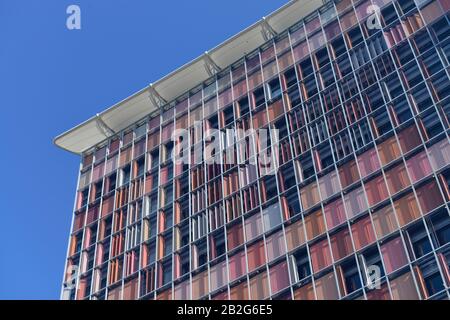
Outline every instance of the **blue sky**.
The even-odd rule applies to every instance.
[[[54,146],[52,141],[55,136],[128,96],[213,47],[284,4],[288,0],[230,0],[224,1],[202,0],[145,1],[105,0],[46,0],[38,1],[0,0],[0,136],[3,144],[0,156],[2,182],[0,186],[0,299],[58,299],[63,271],[73,204],[79,158]],[[82,29],[69,31],[66,27],[66,9],[71,3],[81,7]]]

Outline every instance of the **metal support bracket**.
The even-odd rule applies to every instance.
[[[156,107],[157,105],[160,109],[161,108],[168,103],[167,102],[156,90],[153,86],[153,84],[150,84],[148,88],[149,96],[149,98]]]
[[[221,69],[213,60],[209,54],[208,51],[206,51],[203,56],[204,61],[205,65],[205,69],[210,77],[221,71]]]
[[[268,41],[277,35],[277,32],[272,28],[264,16],[261,20],[261,32],[263,37],[265,41]]]
[[[100,115],[101,114],[96,114],[96,123],[97,127],[103,134],[106,138],[113,136],[115,133],[103,120]]]

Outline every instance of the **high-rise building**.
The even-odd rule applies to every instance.
[[[343,0],[339,1],[299,0],[290,2],[272,14],[186,65],[56,138],[56,145],[82,156],[62,292],[64,299],[447,299],[450,295],[450,139],[450,0]],[[171,158],[172,153],[188,160]],[[178,128],[183,136],[172,135]]]

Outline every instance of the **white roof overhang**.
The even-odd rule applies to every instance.
[[[151,98],[151,92],[156,92],[159,98],[170,102],[211,77],[208,65],[221,68],[226,68],[262,45],[267,41],[267,32],[281,33],[324,4],[322,0],[294,0],[289,2],[269,15],[197,58],[129,97],[87,120],[55,138],[54,143],[61,148],[74,153],[80,154],[101,142],[113,134],[121,131],[147,115],[158,110],[160,106],[160,100]]]

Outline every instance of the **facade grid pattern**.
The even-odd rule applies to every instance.
[[[450,0],[342,0],[331,1],[260,48],[153,114],[83,154],[80,170],[62,294],[67,299],[432,299],[449,299],[450,292]],[[275,128],[279,130],[279,142],[268,147],[279,166],[269,175],[249,148],[261,153],[258,134],[238,136],[238,144],[221,139],[221,157],[231,148],[241,161],[236,163],[210,164],[195,151],[206,149],[212,141],[206,135],[208,129],[251,129]],[[174,129],[187,129],[190,163],[175,164],[170,154],[178,146],[171,138]],[[380,271],[379,288],[371,288],[368,269],[374,266]],[[371,4],[380,7],[380,27],[370,27],[374,16],[368,8]]]

